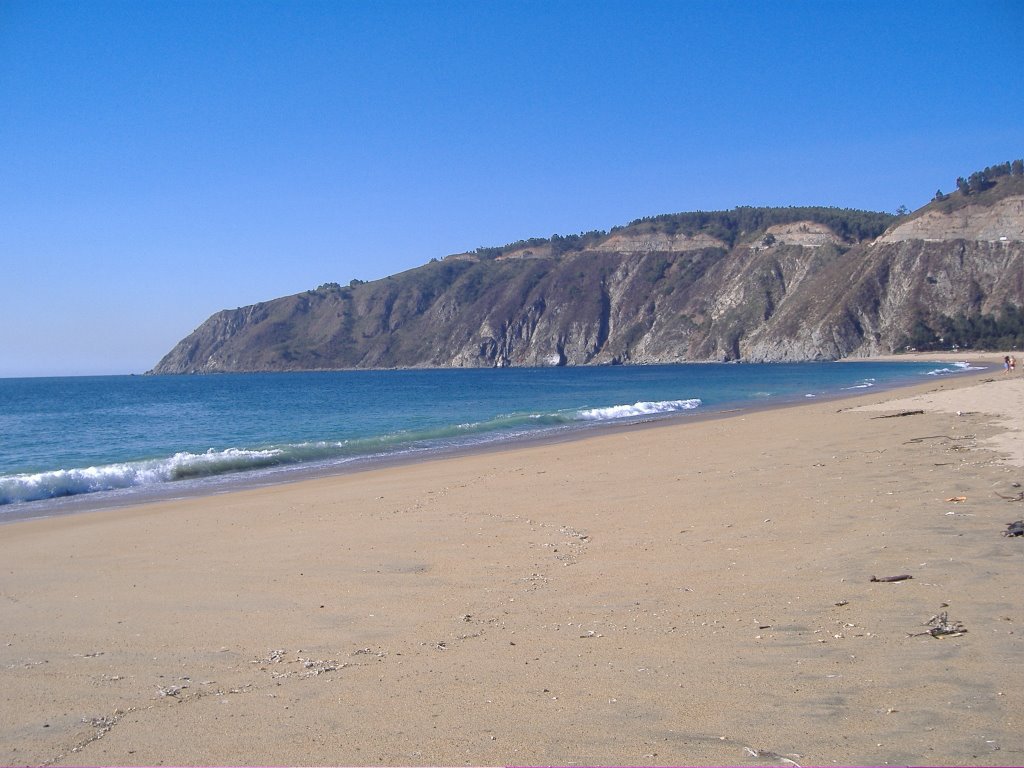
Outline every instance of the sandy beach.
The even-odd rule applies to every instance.
[[[1019,765],[1024,763],[1024,538],[1005,537],[1006,524],[1024,517],[1018,482],[1024,482],[1024,378],[995,371],[891,392],[647,428],[625,429],[562,444],[534,445],[221,495],[0,525],[0,763],[43,765],[504,765],[801,765],[908,764]]]

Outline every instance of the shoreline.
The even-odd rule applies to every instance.
[[[891,390],[682,423],[641,425],[563,443],[522,446],[232,493],[14,523],[0,528],[5,575],[0,592],[0,764],[418,765],[599,764],[668,765],[893,764],[1014,765],[1023,761],[1024,693],[1007,678],[1024,648],[1021,539],[1001,535],[1020,507],[1005,501],[1024,470],[985,441],[1019,427],[1024,380],[983,372]],[[967,633],[930,637],[930,618],[944,612]],[[914,578],[892,583],[870,580],[905,574]]]
[[[1024,355],[1024,353],[1012,350],[989,352],[959,351],[955,352],[911,352],[887,354],[860,358],[849,357],[838,360],[837,362],[942,362],[954,358],[1001,366],[1005,355]]]
[[[796,407],[812,402],[795,396],[771,402],[749,404],[738,407],[712,408],[639,418],[619,423],[584,424],[508,437],[495,435],[493,440],[421,449],[415,448],[388,455],[365,456],[329,463],[285,464],[270,470],[223,474],[209,477],[197,484],[183,484],[173,481],[127,489],[84,493],[0,506],[0,527],[21,521],[126,508],[167,501],[178,501],[303,482],[321,477],[339,476],[418,463],[535,445],[567,443],[582,440],[612,431],[668,426],[729,417],[735,413]],[[909,353],[877,358],[849,359],[836,362],[870,362],[879,360],[898,362],[950,362],[950,356],[937,353]],[[878,394],[927,384],[914,382],[866,389],[864,393],[845,391],[816,396],[812,401],[821,402],[844,399],[869,392]],[[999,365],[1002,353],[983,353],[961,359],[970,364]],[[952,377],[958,379],[972,374],[964,371]]]

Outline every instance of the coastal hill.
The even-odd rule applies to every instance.
[[[1024,162],[1018,159],[957,180],[957,189],[914,212],[900,215],[821,207],[757,208],[660,215],[603,231],[539,238],[453,255],[375,282],[327,283],[314,290],[216,314],[177,344],[150,373],[195,373],[401,367],[482,367],[659,363],[689,361],[789,361],[868,356],[915,348],[997,345],[1014,346],[1024,342]]]

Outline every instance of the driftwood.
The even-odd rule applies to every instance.
[[[872,576],[870,580],[872,582],[895,582],[913,579],[912,575],[905,574],[901,575],[881,577]]]
[[[918,415],[923,415],[925,410],[910,410],[892,414],[882,415],[870,418],[874,419],[884,419]]]

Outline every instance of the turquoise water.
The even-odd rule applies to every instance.
[[[88,497],[93,506],[123,503],[161,495],[214,491],[242,483],[277,481],[295,470],[331,472],[360,463],[465,448],[528,437],[585,430],[594,426],[785,402],[925,381],[930,377],[954,375],[970,368],[964,364],[858,362],[748,365],[710,364],[631,367],[370,371],[182,376],[0,379],[0,516],[58,509],[67,499]]]

